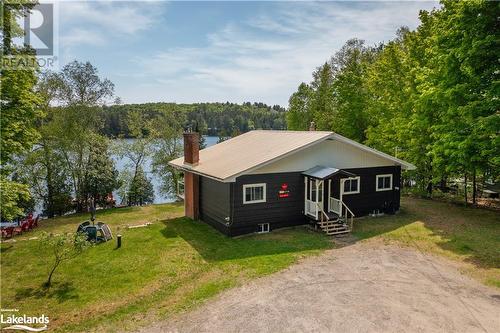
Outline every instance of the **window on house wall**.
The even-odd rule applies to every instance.
[[[243,203],[245,204],[258,203],[266,202],[266,185],[267,184],[264,183],[260,184],[251,184],[243,185]]]
[[[258,233],[266,233],[270,231],[269,223],[265,223],[261,224],[258,224]]]
[[[377,175],[376,178],[376,191],[383,191],[392,190],[393,175],[391,174],[386,174],[382,175]]]
[[[360,177],[351,177],[353,178],[348,178],[344,180],[344,183],[343,194],[352,194],[359,193],[360,191]]]

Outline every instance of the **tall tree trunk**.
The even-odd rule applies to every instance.
[[[465,206],[467,206],[467,173],[465,173],[464,178],[464,194]]]
[[[473,178],[472,195],[472,202],[474,206],[476,203],[476,168],[474,168],[473,171]]]

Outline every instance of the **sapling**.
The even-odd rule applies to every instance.
[[[50,260],[51,264],[49,274],[47,280],[44,284],[48,289],[51,285],[53,275],[56,270],[63,261],[68,261],[76,257],[80,254],[92,244],[87,241],[87,236],[82,233],[69,233],[56,235],[47,233],[44,232],[40,238],[40,246],[45,249],[46,249],[49,254],[48,260]]]

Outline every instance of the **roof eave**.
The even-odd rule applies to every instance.
[[[224,179],[223,179],[206,174],[198,171],[192,168],[191,166],[187,165],[180,165],[170,162],[168,162],[168,165],[173,167],[174,168],[182,171],[189,172],[205,177],[221,182],[228,182]]]

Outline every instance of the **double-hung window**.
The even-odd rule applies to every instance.
[[[377,175],[376,178],[376,191],[385,191],[392,190],[393,176],[392,174],[385,174],[381,175]]]
[[[345,179],[344,181],[343,194],[353,194],[360,193],[360,177],[358,176],[359,177],[354,177]]]
[[[259,184],[249,184],[243,185],[243,203],[246,204],[259,203],[266,202],[266,185],[265,183],[261,183]]]

